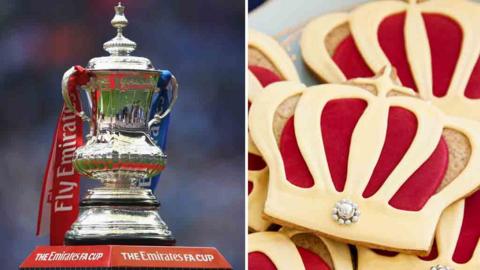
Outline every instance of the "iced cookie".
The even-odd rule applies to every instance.
[[[449,205],[475,191],[479,185],[480,155],[479,151],[480,127],[478,122],[449,116],[430,104],[416,97],[413,90],[398,85],[392,69],[387,66],[377,77],[354,79],[345,84],[325,84],[306,88],[298,83],[287,82],[272,84],[257,95],[250,109],[249,125],[252,138],[269,167],[269,184],[264,213],[270,220],[281,225],[315,233],[349,243],[421,255],[426,255],[432,246],[436,225],[441,214]],[[400,238],[396,232],[402,232]]]
[[[264,87],[272,82],[281,80],[300,81],[296,70],[288,55],[276,40],[262,33],[252,29],[250,29],[248,33],[248,62],[249,70],[255,74]],[[250,98],[253,93],[249,91],[249,98]]]
[[[341,82],[351,78],[372,76],[387,64],[393,65],[396,69],[402,84],[417,91],[421,97],[430,100],[437,106],[449,114],[480,120],[480,27],[480,4],[473,1],[461,0],[445,0],[415,1],[373,1],[359,6],[347,13],[331,13],[312,20],[303,30],[301,41],[301,49],[304,62],[318,77],[327,82]]]
[[[249,67],[248,74],[248,97],[249,105],[254,100],[255,96],[265,87],[273,83],[286,80],[298,81],[298,76],[288,56],[277,42],[270,37],[254,30],[249,30],[249,43],[248,50],[249,54],[248,63]],[[248,222],[250,231],[265,231],[272,225],[271,222],[262,218],[264,204],[267,192],[268,178],[268,169],[260,154],[249,137],[248,154]]]
[[[353,270],[352,260],[349,249],[347,245],[338,243],[310,234],[282,228],[281,232],[261,232],[248,235],[248,269],[251,270],[317,270]]]
[[[475,270],[480,269],[480,246],[479,242],[480,232],[480,218],[478,214],[480,210],[480,192],[476,192],[475,194],[451,206],[443,213],[438,227],[434,249],[427,257],[417,257],[412,255],[400,254],[383,254],[364,248],[358,248],[359,270],[375,270],[379,269],[400,270],[406,269],[415,270],[423,270],[427,269],[436,270]]]

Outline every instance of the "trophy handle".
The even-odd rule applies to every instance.
[[[168,71],[168,75],[170,75],[169,84],[171,86],[170,88],[172,92],[172,97],[170,102],[168,108],[161,112],[156,113],[152,119],[148,122],[148,128],[149,130],[155,125],[160,123],[162,119],[170,113],[172,109],[176,102],[178,95],[178,83],[174,75],[173,75],[169,72]]]
[[[62,88],[62,94],[64,101],[65,105],[85,122],[91,122],[90,117],[83,111],[85,110],[78,111],[73,104],[68,91],[76,91],[78,85],[85,85],[88,81],[90,77],[88,71],[82,67],[78,66],[74,66],[69,69],[64,73],[61,86]]]

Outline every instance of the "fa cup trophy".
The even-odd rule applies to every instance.
[[[167,156],[153,140],[150,134],[150,129],[161,122],[164,117],[169,114],[176,100],[178,85],[175,78],[168,71],[156,70],[147,58],[131,56],[137,44],[125,37],[122,33],[128,22],[124,14],[124,7],[120,4],[115,7],[116,14],[110,23],[117,29],[117,35],[102,46],[111,55],[91,59],[85,69],[78,66],[67,71],[62,79],[62,93],[66,106],[89,124],[90,128],[86,143],[75,151],[73,161],[74,169],[83,176],[101,181],[102,187],[90,189],[80,204],[80,214],[65,236],[65,244],[70,245],[121,244],[150,245],[173,245],[175,240],[171,232],[158,213],[159,203],[149,188],[143,188],[138,185],[139,181],[158,175],[164,168]],[[159,109],[152,105],[152,97],[160,90],[157,84],[159,80],[167,85],[162,90],[171,91],[169,104],[164,108]],[[77,89],[78,85],[87,92],[90,113],[85,113],[81,107]]]
[[[125,37],[123,31],[128,22],[124,14],[124,7],[119,3],[115,8],[115,15],[111,22],[118,34],[103,46],[110,55],[91,59],[86,67],[74,66],[66,72],[62,80],[62,94],[64,102],[57,124],[43,181],[37,228],[37,234],[42,234],[48,227],[50,234],[50,245],[37,247],[20,265],[20,269],[178,269],[233,269],[228,262],[215,247],[167,247],[175,244],[175,239],[158,212],[159,204],[151,189],[157,181],[152,180],[164,169],[167,157],[163,151],[170,112],[177,98],[178,85],[174,76],[168,70],[156,70],[148,59],[131,55],[137,44]],[[80,175],[101,181],[100,187],[89,189],[83,200],[78,204]],[[89,123],[89,131],[83,144],[83,121]],[[86,91],[86,106],[82,106],[80,88]],[[144,187],[150,178],[152,186]]]

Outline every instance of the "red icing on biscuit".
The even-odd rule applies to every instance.
[[[249,69],[255,76],[259,81],[263,87],[265,87],[272,83],[280,81],[282,81],[282,78],[274,72],[266,68],[258,66],[253,65],[249,65]]]
[[[465,204],[464,214],[462,226],[461,230],[455,251],[453,258],[454,261],[461,264],[467,262],[471,259],[474,252],[477,244],[480,238],[480,218],[479,214],[480,206],[480,191],[478,191],[466,199]]]
[[[372,249],[372,251],[380,255],[389,257],[393,257],[399,254],[398,252],[384,250],[376,249]]]
[[[437,14],[423,14],[423,17],[425,24],[429,41],[431,55],[433,78],[433,94],[438,97],[442,97],[446,95],[449,86],[459,57],[463,35],[462,30],[456,22],[445,16]]]
[[[428,255],[423,257],[418,257],[421,259],[426,261],[430,261],[435,260],[438,256],[438,250],[436,241],[435,239],[431,250],[429,254]]]
[[[262,157],[259,156],[251,153],[248,153],[248,170],[261,170],[265,168],[266,166],[266,164]]]
[[[277,269],[269,257],[264,254],[265,253],[259,252],[250,252],[248,255],[248,269],[251,270],[277,270]]]
[[[248,195],[251,193],[254,187],[254,186],[253,182],[249,180],[248,183]]]
[[[476,99],[480,98],[480,58],[479,58],[476,63],[469,80],[467,86],[466,85],[465,95],[467,98]]]
[[[360,77],[371,77],[375,75],[368,66],[361,55],[354,41],[353,36],[349,35],[342,41],[339,44],[335,49],[334,53],[332,57],[333,61],[337,64],[342,71],[348,80],[349,79]]]
[[[399,107],[391,107],[389,111],[387,131],[385,142],[379,159],[369,182],[362,195],[367,198],[375,194],[385,182],[387,178],[399,163],[409,148],[417,132],[417,121],[414,113]],[[418,169],[409,178],[390,201],[391,205],[396,208],[406,210],[417,211],[421,209],[428,200],[435,192],[444,177],[448,163],[448,148],[442,137],[436,149],[425,163]]]
[[[379,42],[382,49],[392,65],[396,68],[397,73],[403,85],[411,88],[417,90],[413,77],[411,73],[406,52],[405,45],[404,30],[403,32],[405,21],[405,13],[399,13],[385,18],[380,25],[377,33]]]
[[[441,138],[436,148],[429,158],[412,174],[396,193],[389,202],[390,205],[396,208],[411,211],[417,211],[422,209],[429,199],[430,197],[434,195],[444,176],[448,165],[448,148],[445,140]]]
[[[321,119],[321,128],[324,146],[328,164],[333,183],[337,191],[343,191],[345,185],[347,172],[349,151],[351,138],[354,129],[359,119],[363,113],[367,105],[367,104],[364,100],[356,99],[342,99],[330,101],[326,104],[322,112]]]
[[[321,257],[309,250],[305,249],[301,247],[297,247],[298,250],[304,264],[306,270],[330,270],[330,268],[327,264]]]
[[[287,122],[284,127],[280,140],[280,151],[284,162],[284,166],[287,180],[291,183],[299,187],[306,188],[312,187],[314,185],[314,181],[302,156],[298,147],[295,134],[294,127],[294,117],[292,116]]]
[[[306,270],[332,270],[321,257],[314,253],[308,250],[301,247],[296,247],[299,253]],[[251,252],[248,256],[248,260],[249,270],[277,270],[277,268],[272,261],[268,256],[261,252]]]

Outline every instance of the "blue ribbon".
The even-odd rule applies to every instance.
[[[171,72],[167,70],[161,70],[157,86],[160,90],[159,92],[154,94],[152,104],[150,109],[149,120],[153,119],[154,115],[158,112],[161,112],[167,109],[170,102],[168,95],[168,87],[170,83],[172,76]],[[152,126],[151,132],[151,136],[155,143],[164,151],[166,151],[166,146],[168,130],[170,119],[171,113],[164,117],[159,124]],[[151,178],[140,180],[140,186],[145,187],[149,187],[154,191],[160,179],[160,175]]]

